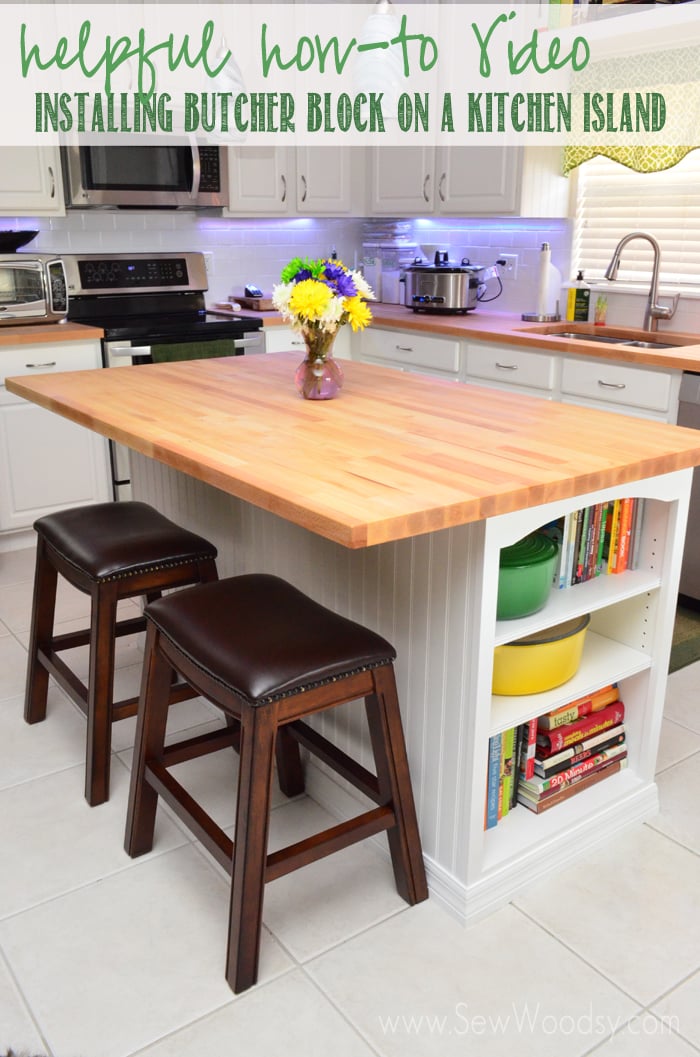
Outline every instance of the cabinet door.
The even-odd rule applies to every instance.
[[[346,214],[351,211],[352,199],[351,148],[313,147],[298,147],[296,153],[296,209],[300,215],[329,215]]]
[[[371,214],[410,215],[432,213],[434,205],[434,148],[413,146],[372,148],[370,152],[368,205]]]
[[[4,147],[0,152],[0,215],[20,215],[24,214],[61,215],[65,213],[59,153],[57,149],[31,146],[24,147]]]
[[[35,405],[21,401],[0,406],[0,466],[4,467],[0,484],[0,530],[15,530],[29,527],[35,519],[49,512],[81,504],[108,500],[106,440],[88,430]]]
[[[260,215],[286,215],[294,212],[295,203],[294,198],[293,154],[290,149],[283,147],[260,146],[229,148],[229,208],[225,212],[229,215],[251,214]]]
[[[510,214],[518,212],[521,179],[522,153],[521,148],[508,146],[468,147],[439,148],[437,152],[436,181],[436,211],[440,213],[465,215],[482,214]]]

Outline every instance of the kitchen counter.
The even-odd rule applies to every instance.
[[[352,549],[411,537],[646,477],[667,473],[700,463],[700,432],[646,422],[599,411],[412,375],[356,362],[345,362],[346,383],[339,398],[329,402],[302,401],[292,386],[298,354],[282,353],[263,357],[241,357],[7,379],[7,389],[183,472]]]
[[[103,335],[102,329],[71,322],[62,323],[30,324],[14,326],[0,326],[0,349],[4,346],[33,345],[69,341],[92,340],[100,340]]]
[[[401,305],[372,303],[373,326],[385,329],[394,329],[456,338],[535,348],[544,351],[555,351],[606,360],[673,369],[700,372],[700,335],[662,329],[652,333],[633,327],[597,327],[593,324],[576,324],[564,321],[554,324],[525,323],[518,314],[478,310],[458,315],[445,315],[433,313],[416,313]],[[609,345],[592,341],[561,338],[556,331],[586,331],[593,335],[597,333],[617,334],[667,343],[678,342],[679,347],[665,350],[642,349],[624,345]],[[263,319],[265,327],[290,326],[276,311],[249,313],[243,309],[239,314],[257,316]]]
[[[349,361],[342,395],[330,402],[302,401],[292,385],[297,352],[12,378],[7,389],[132,447],[133,495],[216,543],[220,576],[257,571],[281,575],[325,605],[373,628],[397,646],[397,681],[431,895],[465,921],[511,900],[521,888],[576,860],[658,810],[654,771],[693,463],[700,463],[700,432]],[[615,680],[628,706],[629,768],[538,817],[520,806],[488,833],[483,830],[489,738]],[[517,621],[495,620],[500,549],[546,523],[587,505],[626,497],[645,497],[638,568],[552,593],[543,611]],[[500,699],[491,695],[493,654],[496,644],[585,614],[592,613],[581,669],[566,685],[543,694]],[[340,820],[358,812],[350,793],[310,763],[306,771],[307,793]],[[353,704],[340,722],[316,716],[314,722],[351,756],[371,752],[358,733]]]

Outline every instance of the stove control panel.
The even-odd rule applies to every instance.
[[[81,284],[84,290],[105,289],[146,289],[156,287],[182,287],[188,284],[187,264],[185,258],[169,258],[165,259],[151,258],[123,258],[117,260],[113,258],[91,258],[79,260],[78,265]]]
[[[62,257],[66,270],[69,296],[97,297],[102,294],[128,295],[133,294],[175,293],[207,290],[208,285],[204,256],[201,252],[187,251],[181,252],[96,254],[69,254]]]

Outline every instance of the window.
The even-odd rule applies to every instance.
[[[700,149],[695,149],[671,169],[656,173],[638,173],[605,157],[597,157],[582,164],[577,171],[577,202],[573,243],[573,265],[575,269],[584,269],[587,280],[601,279],[620,238],[635,230],[650,234],[660,243],[662,264],[661,275],[664,283],[700,288]],[[649,283],[651,257],[649,244],[640,240],[632,242],[623,252],[618,277],[619,281]]]

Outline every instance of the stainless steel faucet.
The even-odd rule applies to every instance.
[[[635,239],[642,239],[648,241],[652,247],[654,258],[650,288],[645,311],[643,328],[650,331],[657,331],[659,319],[671,319],[676,311],[680,295],[675,293],[672,305],[668,306],[657,304],[660,264],[660,248],[657,241],[649,234],[641,232],[632,232],[621,239],[615,249],[609,265],[605,272],[605,278],[609,280],[616,280],[620,262],[621,252],[628,243]]]

